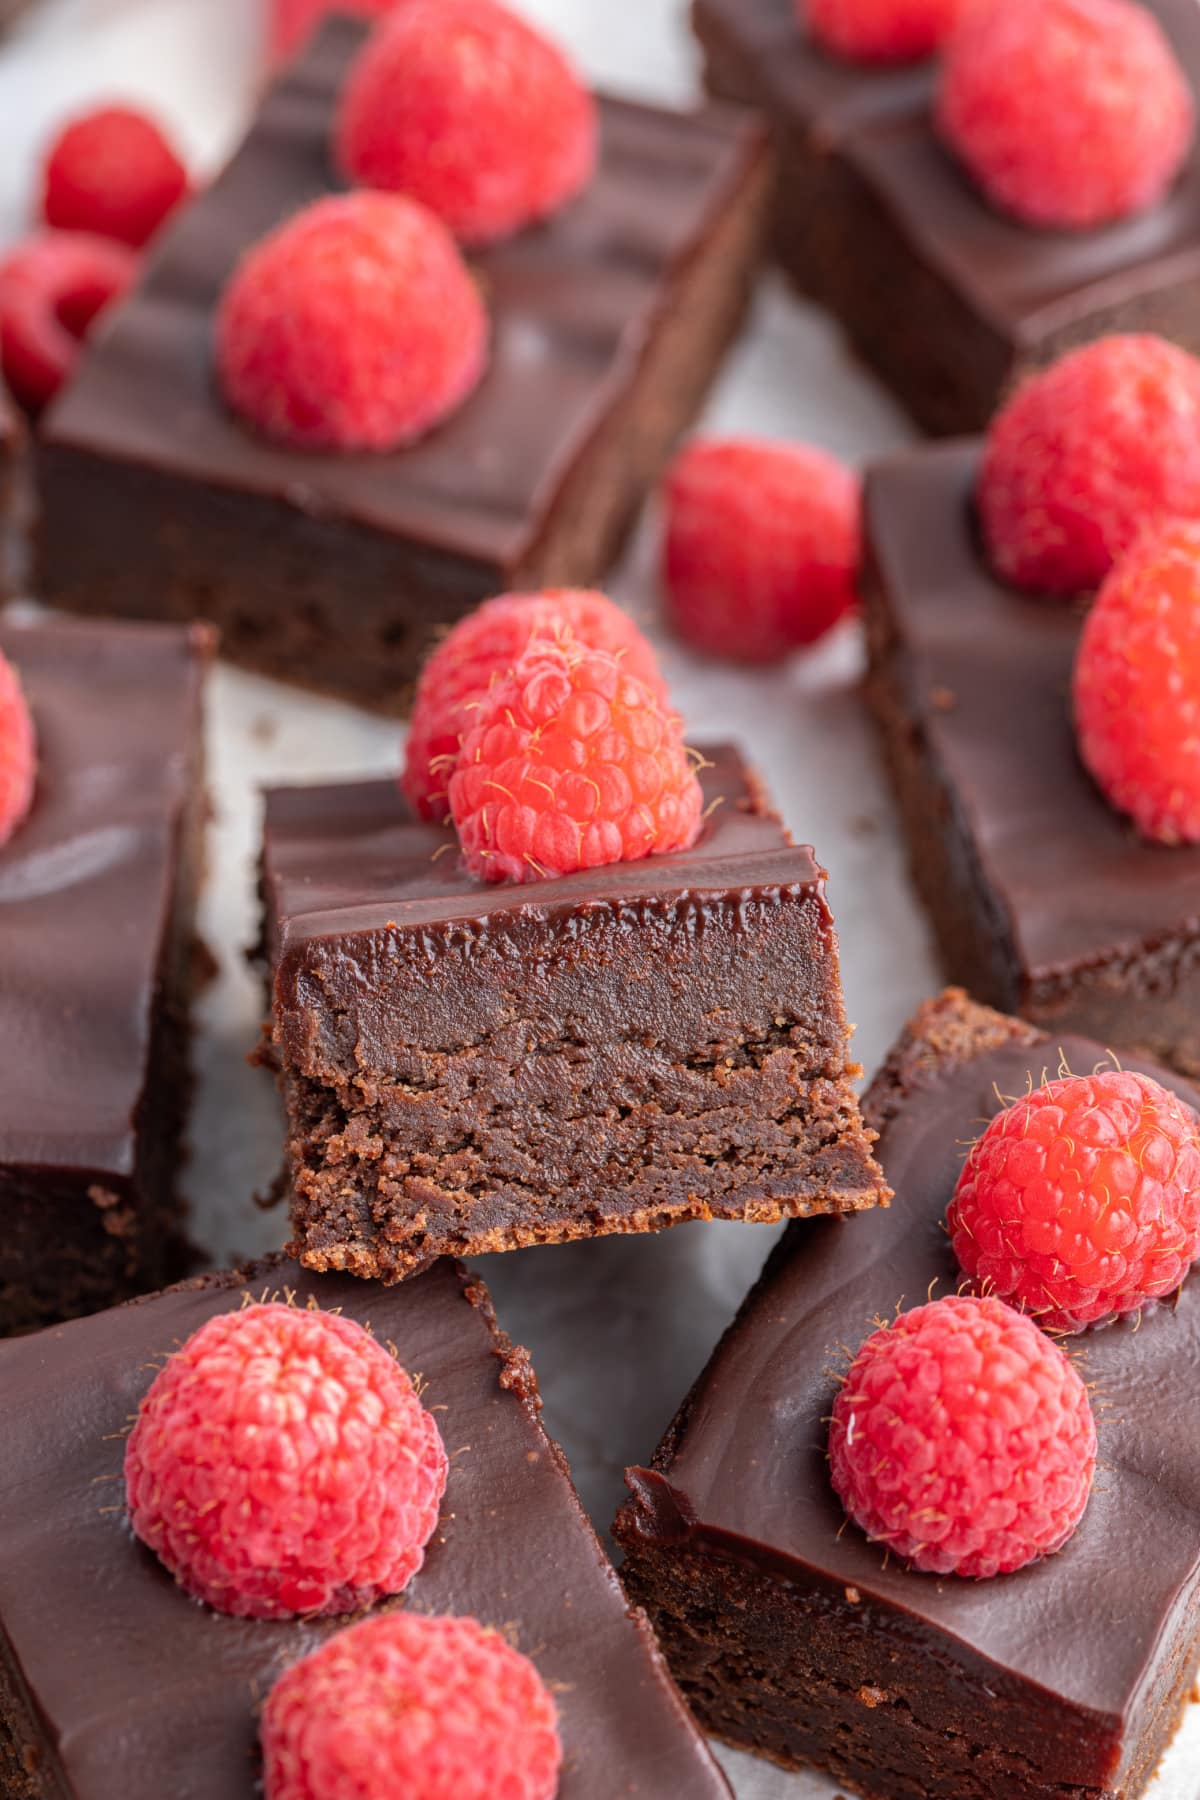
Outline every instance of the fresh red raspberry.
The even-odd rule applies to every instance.
[[[36,741],[33,721],[15,668],[0,652],[0,845],[4,844],[27,815],[32,804],[36,780]]]
[[[507,676],[495,682],[476,711],[449,788],[451,812],[469,869],[487,880],[519,883],[688,847],[699,833],[703,801],[700,786],[682,739],[680,722],[651,688],[625,671],[621,660],[607,651],[571,643],[534,642]]]
[[[671,620],[679,635],[709,654],[747,662],[768,662],[819,639],[857,605],[856,579],[860,545],[860,486],[857,477],[832,457],[811,447],[745,439],[695,441],[676,459],[665,484],[664,579]]]
[[[838,57],[866,63],[892,63],[913,61],[933,55],[948,36],[964,6],[964,0],[795,0],[801,23],[822,47]]]
[[[1130,815],[1144,838],[1169,844],[1200,842],[1200,522],[1178,521],[1150,535],[1122,558],[1103,586],[1085,622],[1075,661],[1073,689],[1075,723],[1081,759],[1114,807]]]
[[[159,126],[144,114],[125,107],[108,107],[71,121],[52,144],[43,173],[43,217],[51,227],[90,232],[139,248],[146,244],[190,190],[186,168]]]
[[[188,1592],[228,1615],[264,1618],[345,1614],[402,1591],[423,1564],[425,1545],[436,1527],[448,1466],[437,1424],[420,1402],[408,1375],[360,1325],[336,1315],[271,1303],[215,1316],[198,1329],[157,1375],[143,1403],[126,1449],[125,1475],[132,1528]]]
[[[555,211],[585,187],[596,165],[595,103],[560,50],[495,0],[408,0],[366,44],[345,85],[336,130],[337,157],[344,171],[359,185],[409,193],[439,215],[458,238],[469,245],[489,243]]]
[[[481,297],[449,233],[424,207],[401,195],[356,193],[319,200],[268,235],[245,256],[226,289],[217,320],[217,356],[227,402],[270,439],[308,450],[389,450],[416,439],[454,409],[476,385],[485,366],[488,328]]]
[[[936,113],[941,134],[994,205],[1037,227],[1090,228],[1151,207],[1165,194],[1187,158],[1194,132],[1194,105],[1189,83],[1156,19],[1146,6],[1120,0],[987,0],[967,8],[946,49]]]
[[[621,659],[625,672],[637,677],[665,702],[667,694],[653,647],[628,615],[598,591],[561,589],[527,594],[504,594],[487,601],[455,626],[426,662],[417,689],[406,746],[401,788],[419,818],[442,821],[449,816],[448,783],[457,763],[461,739],[472,722],[475,705],[486,694],[493,677],[506,675],[535,637],[560,642],[572,637],[587,647],[607,650]]]
[[[300,48],[326,16],[334,12],[355,14],[370,18],[377,18],[390,10],[397,0],[272,0],[269,47],[271,57],[277,60],[288,56]]]
[[[992,564],[1001,576],[1021,587],[1066,595],[1095,589],[1143,530],[1175,516],[1200,515],[1200,360],[1161,339],[1146,334],[1098,339],[1029,378],[996,417],[987,438],[978,496],[982,529]]]
[[[1092,1485],[1097,1445],[1093,1414],[1082,1378],[1062,1350],[1029,1319],[997,1299],[964,1295],[932,1300],[876,1330],[861,1346],[834,1404],[828,1442],[832,1483],[849,1515],[868,1536],[922,1571],[979,1578],[1009,1573],[1062,1548],[1082,1518]]]
[[[562,1753],[554,1703],[533,1662],[473,1619],[397,1612],[371,1618],[342,1631],[286,1671],[266,1698],[261,1725],[266,1800],[459,1800],[552,1800],[558,1791]]]
[[[1089,1076],[1057,1078],[1011,1104],[991,1121],[966,1158],[946,1220],[957,1260],[975,1285],[1031,1312],[1046,1329],[1073,1331],[1135,1310],[1177,1289],[1200,1250],[1200,1120],[1182,1101],[1148,1076],[1112,1069]]]
[[[0,263],[0,369],[15,399],[33,414],[47,405],[74,370],[83,343],[100,312],[124,295],[136,276],[139,261],[129,249],[109,239],[83,233],[41,231],[22,240]]]

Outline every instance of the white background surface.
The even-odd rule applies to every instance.
[[[762,1263],[775,1234],[769,1227],[687,1226],[654,1238],[620,1239],[479,1259],[507,1331],[533,1351],[550,1429],[566,1446],[585,1503],[603,1532],[622,1496],[621,1468],[647,1456]],[[213,681],[209,747],[217,816],[203,927],[222,969],[202,1008],[199,1098],[188,1181],[199,1237],[218,1263],[279,1246],[285,1221],[250,1204],[277,1171],[281,1131],[269,1078],[245,1067],[262,1012],[259,987],[241,958],[255,931],[254,873],[260,784],[394,770],[400,745],[397,727],[221,667]],[[856,688],[861,648],[853,626],[816,652],[768,673],[746,674],[694,660],[676,646],[664,646],[676,697],[693,737],[736,736],[763,770],[794,835],[813,844],[829,871],[857,1052],[869,1071],[937,978]],[[29,212],[38,147],[66,110],[103,98],[142,98],[168,120],[201,169],[212,165],[237,141],[259,76],[262,0],[47,0],[0,54],[0,242],[19,232]],[[706,428],[812,439],[858,463],[905,440],[909,432],[885,396],[846,359],[831,323],[767,283],[749,333],[731,359],[705,420]],[[698,80],[681,0],[523,0],[524,10],[556,32],[597,82],[640,95],[687,102]],[[828,1800],[830,1784],[727,1755],[739,1800]],[[1154,1800],[1194,1800],[1200,1789],[1200,1709],[1195,1709],[1152,1792]],[[653,626],[655,523],[652,516],[611,589]]]

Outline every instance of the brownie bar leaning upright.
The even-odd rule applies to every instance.
[[[121,1480],[126,1430],[162,1360],[209,1320],[271,1298],[331,1311],[370,1329],[421,1381],[451,1457],[446,1495],[423,1565],[398,1605],[425,1613],[466,1615],[504,1632],[534,1663],[554,1692],[564,1753],[558,1800],[728,1800],[729,1790],[675,1690],[643,1616],[630,1608],[575,1494],[565,1461],[540,1424],[537,1382],[527,1356],[499,1331],[484,1285],[444,1260],[397,1289],[316,1276],[278,1258],[245,1271],[209,1276],[101,1315],[0,1346],[0,1390],[5,1394],[5,1453],[0,1466],[0,1791],[11,1800],[249,1800],[261,1794],[257,1756],[258,1710],[283,1671],[351,1622],[346,1618],[247,1619],[218,1613],[190,1598],[128,1528]]]
[[[877,1220],[812,1220],[793,1225],[661,1443],[651,1466],[627,1472],[631,1495],[616,1524],[628,1592],[649,1610],[674,1672],[702,1723],[727,1741],[790,1766],[813,1763],[870,1800],[1136,1800],[1152,1777],[1191,1693],[1200,1646],[1200,1442],[1193,1425],[1200,1398],[1200,1283],[1193,1274],[1176,1299],[1073,1340],[1086,1355],[1086,1380],[1111,1404],[1098,1412],[1100,1475],[1078,1532],[1059,1553],[991,1581],[919,1573],[891,1561],[847,1519],[831,1484],[825,1446],[837,1375],[879,1318],[955,1291],[961,1278],[943,1222],[967,1145],[1009,1097],[1058,1070],[1061,1049],[1074,1072],[1089,1073],[1105,1053],[1087,1040],[1051,1038],[949,992],[919,1012],[867,1094],[865,1116],[880,1130],[880,1160],[896,1191],[891,1211]],[[1197,1090],[1151,1066],[1148,1070],[1196,1107]]]
[[[491,362],[480,388],[427,439],[392,454],[311,454],[268,445],[225,410],[213,380],[211,338],[215,303],[238,257],[268,229],[333,187],[328,139],[342,82],[367,33],[363,22],[336,18],[274,85],[241,152],[171,230],[141,286],[111,322],[47,421],[40,441],[39,595],[72,609],[216,620],[227,655],[267,673],[310,684],[385,710],[398,710],[435,634],[486,596],[508,588],[591,584],[611,561],[666,453],[699,404],[745,308],[765,210],[770,161],[765,133],[751,117],[715,106],[690,115],[614,99],[600,101],[600,164],[589,187],[557,216],[473,258],[491,316]]]
[[[38,742],[38,778],[32,810],[0,851],[0,1030],[4,1072],[0,1092],[0,1332],[99,1308],[172,1278],[181,1268],[180,1214],[176,1177],[189,1086],[187,1013],[196,970],[194,914],[206,813],[200,696],[213,645],[208,629],[59,622],[27,625],[0,620],[0,649],[17,669],[31,708]]]
[[[414,822],[392,781],[275,791],[268,795],[263,878],[274,1003],[269,1047],[286,1101],[295,1252],[310,1267],[398,1278],[432,1253],[488,1251],[609,1233],[652,1231],[691,1217],[769,1221],[804,1212],[873,1206],[886,1197],[853,1087],[835,935],[821,871],[808,848],[793,847],[733,748],[709,748],[701,781],[712,813],[693,849],[519,886],[480,884],[461,869],[452,830]]]

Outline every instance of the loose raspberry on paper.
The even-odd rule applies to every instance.
[[[592,98],[559,49],[496,0],[408,0],[369,40],[347,79],[336,127],[337,159],[351,180],[363,186],[408,193],[437,213],[460,241],[480,245],[502,238],[556,211],[581,191],[593,174],[596,156],[596,114]]]
[[[418,817],[440,821],[449,817],[449,782],[457,763],[461,741],[494,677],[506,675],[535,638],[563,642],[572,637],[585,646],[609,651],[620,659],[625,672],[640,679],[665,702],[666,691],[653,647],[628,615],[601,593],[589,590],[554,589],[536,593],[501,595],[487,601],[458,623],[425,662],[418,685],[407,740],[401,786]]]
[[[277,1681],[264,1706],[261,1727],[266,1800],[447,1800],[551,1800],[558,1791],[562,1752],[554,1703],[533,1662],[471,1618],[420,1615],[401,1611],[363,1621],[341,1632],[292,1667]]]
[[[139,261],[127,247],[93,234],[44,230],[19,241],[0,262],[0,369],[16,401],[31,413],[40,413],[73,372],[83,344],[102,311],[125,294],[136,276]]]
[[[834,1404],[828,1442],[832,1484],[851,1518],[870,1538],[921,1571],[982,1579],[1009,1573],[1062,1548],[1076,1529],[1088,1503],[1098,1446],[1092,1410],[1082,1379],[1063,1351],[1028,1318],[996,1299],[963,1295],[934,1300],[877,1329],[861,1346]]]
[[[127,107],[105,107],[71,121],[60,133],[49,150],[43,174],[43,217],[49,226],[111,237],[136,249],[146,245],[190,189],[185,165],[160,127],[144,114]]]
[[[948,37],[963,8],[964,0],[796,0],[800,21],[822,47],[840,58],[867,63],[900,63],[914,61],[933,55]]]
[[[450,783],[450,807],[468,868],[483,879],[520,883],[687,848],[699,833],[703,803],[700,787],[682,738],[679,719],[646,684],[627,672],[618,656],[578,644],[533,643],[507,677],[497,681],[480,704]]]
[[[1015,1101],[994,1118],[970,1151],[948,1210],[947,1223],[957,1260],[974,1285],[1028,1311],[1047,1329],[1071,1331],[1139,1309],[1177,1289],[1200,1250],[1200,1120],[1177,1096],[1146,1075],[1112,1069],[1094,1075],[1058,1078]]]
[[[709,654],[746,662],[766,662],[815,642],[857,605],[861,496],[858,477],[832,457],[813,447],[748,439],[717,439],[692,442],[676,460],[665,482],[664,579],[671,621],[680,636]]]
[[[421,1566],[446,1484],[447,1458],[435,1420],[420,1403],[408,1374],[360,1325],[336,1315],[270,1303],[218,1315],[199,1328],[156,1376],[143,1403],[126,1448],[125,1475],[132,1528],[190,1594],[229,1615],[264,1619],[347,1613],[403,1590]]]
[[[217,353],[222,387],[229,405],[268,438],[306,450],[385,451],[409,443],[428,431],[461,403],[479,381],[485,365],[488,329],[480,294],[446,228],[423,207],[401,195],[355,193],[317,201],[270,234],[246,254],[226,289],[217,320]]]
[[[272,59],[277,60],[287,57],[300,48],[326,16],[334,12],[361,15],[366,18],[378,18],[390,10],[399,0],[272,0],[270,23],[269,49]]]
[[[994,205],[1035,227],[1092,228],[1150,208],[1162,198],[1186,162],[1194,137],[1195,108],[1190,85],[1159,23],[1146,6],[1126,0],[986,0],[968,7],[947,46],[937,106],[940,133]]]
[[[988,433],[978,495],[980,517],[990,561],[1000,575],[1018,586],[1068,596],[1096,588],[1143,530],[1177,516],[1200,516],[1200,360],[1152,335],[1118,335],[1096,340],[1029,378],[998,413]]]
[[[0,845],[6,843],[27,815],[32,804],[36,782],[36,737],[32,717],[16,670],[10,661],[0,652]]]

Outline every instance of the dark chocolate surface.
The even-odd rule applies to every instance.
[[[303,512],[342,518],[471,558],[514,564],[536,537],[562,484],[631,378],[673,272],[694,254],[759,148],[756,122],[716,106],[684,115],[619,100],[602,100],[599,171],[585,193],[557,217],[472,259],[493,320],[490,364],[481,386],[449,420],[419,444],[391,455],[310,455],[270,446],[229,414],[213,387],[211,331],[214,305],[238,257],[261,235],[300,207],[338,187],[327,149],[336,95],[368,28],[344,16],[331,20],[270,92],[245,145],[222,175],[171,227],[134,297],[112,317],[45,426],[46,440],[228,489],[280,497]]]
[[[847,1521],[827,1476],[826,1425],[837,1374],[880,1317],[955,1289],[960,1278],[941,1223],[966,1147],[1002,1102],[1059,1068],[1060,1044],[1046,1039],[998,1048],[918,1084],[883,1130],[879,1157],[896,1193],[890,1212],[869,1217],[796,1222],[694,1391],[663,1454],[661,1473],[630,1471],[644,1533],[716,1548],[830,1598],[804,1604],[868,1612],[879,1637],[879,1665],[899,1651],[909,1679],[933,1646],[930,1681],[955,1683],[946,1655],[1019,1719],[1022,1693],[1079,1709],[1085,1722],[1037,1744],[1041,1782],[1078,1782],[1081,1761],[1113,1774],[1112,1756],[1131,1754],[1120,1733],[1159,1690],[1163,1664],[1184,1653],[1200,1580],[1200,1441],[1193,1426],[1200,1392],[1200,1281],[1186,1282],[1178,1301],[1071,1341],[1099,1403],[1100,1469],[1083,1523],[1064,1551],[1016,1574],[984,1583],[928,1576],[891,1564]],[[1089,1070],[1104,1056],[1098,1045],[1069,1037],[1060,1047],[1074,1072]],[[1157,1069],[1157,1076],[1196,1105],[1200,1092]]]
[[[809,848],[791,845],[776,815],[752,808],[747,771],[733,746],[703,746],[708,766],[699,774],[709,815],[698,843],[686,852],[613,865],[522,886],[482,883],[463,868],[453,827],[434,827],[413,820],[395,782],[389,780],[276,790],[267,795],[265,866],[268,927],[275,930],[272,961],[315,939],[346,932],[384,932],[391,924],[407,928],[459,921],[483,928],[510,915],[534,913],[543,918],[594,905],[654,905],[694,896],[697,902],[759,887],[820,888],[823,877]]]
[[[990,574],[976,537],[972,503],[980,446],[973,439],[915,450],[877,466],[868,478],[867,533],[894,644],[893,665],[957,801],[959,813],[982,862],[984,879],[1005,910],[1024,973],[1033,979],[1107,962],[1200,928],[1200,848],[1151,846],[1103,799],[1078,760],[1070,713],[1070,678],[1082,615],[1069,604],[1012,590]]]
[[[130,1533],[121,1515],[123,1433],[161,1358],[209,1317],[242,1304],[240,1283],[220,1287],[192,1286],[0,1347],[0,1390],[5,1393],[5,1453],[0,1471],[0,1644],[25,1686],[60,1764],[65,1800],[247,1800],[256,1795],[256,1710],[282,1669],[337,1629],[336,1622],[251,1622],[224,1617],[189,1600]],[[664,1672],[649,1634],[630,1618],[620,1589],[552,1447],[519,1389],[528,1376],[520,1362],[501,1363],[486,1305],[469,1305],[461,1271],[445,1261],[397,1289],[309,1274],[286,1262],[252,1276],[254,1295],[283,1289],[370,1325],[425,1382],[452,1459],[441,1524],[404,1602],[424,1612],[468,1614],[507,1630],[554,1687],[565,1750],[560,1799],[718,1800],[729,1792]],[[505,1368],[518,1386],[501,1387]]]
[[[26,625],[0,619],[0,649],[17,667],[30,703],[38,740],[39,766],[33,809],[0,852],[0,1042],[5,1048],[0,1094],[0,1164],[130,1174],[135,1160],[135,1115],[145,1086],[161,947],[171,922],[179,836],[200,719],[201,687],[211,639],[206,629],[60,622]]]

